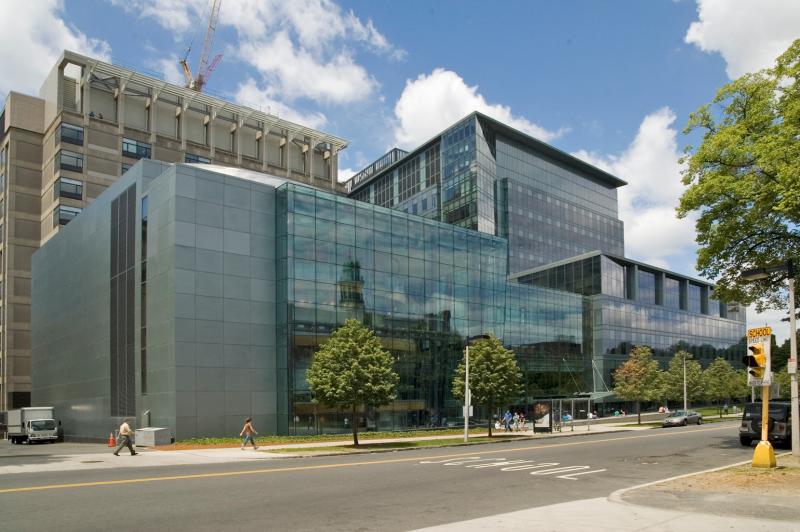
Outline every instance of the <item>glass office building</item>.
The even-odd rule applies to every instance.
[[[356,199],[506,238],[508,242],[509,273],[517,272],[596,250],[619,256],[624,255],[623,223],[618,218],[617,187],[627,184],[618,178],[480,113],[473,113],[412,152],[393,150],[351,178],[347,185],[348,194]]]
[[[704,366],[720,356],[737,366],[744,350],[745,312],[739,305],[721,303],[713,298],[711,284],[631,260],[593,252],[572,259],[513,275],[509,279],[522,283],[585,295],[586,349],[592,353],[593,367],[589,368],[595,392],[612,385],[611,373],[625,361],[631,348],[636,345],[646,345],[652,348],[655,357],[664,367],[677,350],[685,349],[693,354]]]
[[[633,345],[650,345],[663,363],[679,348],[687,348],[705,362],[720,354],[736,363],[745,331],[744,309],[713,300],[711,284],[623,258],[622,222],[617,219],[616,188],[624,182],[482,115],[474,114],[412,152],[393,150],[349,181],[349,197],[270,175],[235,168],[140,161],[33,256],[33,401],[57,407],[70,438],[102,439],[125,416],[170,429],[176,438],[238,434],[243,417],[252,417],[263,433],[300,434],[349,431],[355,422],[364,430],[395,430],[460,424],[461,404],[450,392],[465,337],[492,332],[514,351],[524,375],[524,390],[511,406],[524,411],[536,399],[608,392],[612,370],[622,363]],[[384,407],[363,409],[355,416],[316,404],[305,378],[316,349],[349,317],[369,325],[395,358],[400,381],[396,400]],[[485,420],[491,413],[478,408],[475,416]]]
[[[345,319],[355,318],[372,328],[396,358],[400,381],[398,397],[392,405],[379,409],[367,409],[359,421],[365,429],[394,430],[445,424],[460,416],[460,405],[450,392],[454,371],[461,358],[464,337],[493,332],[516,350],[527,383],[523,398],[580,390],[574,381],[582,379],[584,359],[581,297],[565,292],[506,282],[507,246],[505,239],[288,183],[277,190],[278,328],[287,333],[278,340],[278,358],[288,361],[291,432],[303,433],[344,429],[351,422],[351,413],[332,411],[314,403],[305,376],[315,351]]]

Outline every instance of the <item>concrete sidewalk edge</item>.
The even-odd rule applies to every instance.
[[[699,475],[715,472],[752,463],[752,459],[705,470],[679,475],[642,484],[617,490],[612,493],[607,497],[610,502],[632,506],[642,506],[624,500],[623,495],[628,492],[667,482]],[[791,452],[777,454],[775,458],[791,454]]]

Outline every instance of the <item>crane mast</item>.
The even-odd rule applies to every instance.
[[[196,91],[200,93],[207,82],[208,78],[222,58],[222,54],[217,54],[209,63],[209,58],[214,38],[222,0],[213,0],[204,40],[203,48],[201,52],[198,68],[195,75],[193,75],[188,63],[188,57],[191,50],[191,44],[188,48],[184,56],[179,62],[182,67],[186,81],[186,87]]]

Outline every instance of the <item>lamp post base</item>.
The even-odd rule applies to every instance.
[[[776,468],[776,460],[773,446],[767,441],[759,441],[754,452],[752,463],[752,467],[767,468]]]

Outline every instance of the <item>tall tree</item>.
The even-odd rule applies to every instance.
[[[717,282],[715,293],[722,301],[755,302],[757,310],[786,308],[785,277],[777,273],[766,279],[750,283],[741,281],[740,274],[743,269],[777,263],[800,256],[800,141],[800,48],[799,38],[778,58],[774,67],[742,76],[721,88],[711,102],[690,115],[685,133],[700,131],[704,134],[698,147],[687,146],[683,183],[688,186],[680,200],[678,215],[683,218],[697,212],[698,271]]]
[[[721,418],[723,410],[721,404],[723,400],[727,400],[735,396],[734,394],[738,391],[736,382],[737,376],[736,371],[728,361],[721,357],[717,357],[702,373],[702,380],[705,391],[705,396],[711,400],[717,402],[718,410]]]
[[[641,424],[640,402],[644,401],[657,400],[660,393],[659,372],[658,362],[652,359],[652,350],[646,346],[637,346],[632,349],[626,362],[614,371],[613,377],[614,383],[614,393],[623,400],[630,401],[635,401],[636,405],[638,424]]]
[[[774,382],[778,384],[780,393],[780,397],[786,399],[790,399],[790,378],[787,367],[783,367],[780,371],[774,371],[773,376]]]
[[[704,397],[703,374],[701,365],[694,359],[692,354],[685,351],[678,351],[670,361],[668,368],[664,375],[664,384],[667,398],[674,401],[683,401],[684,368],[683,361],[686,357],[686,365],[687,399],[689,403]]]
[[[395,362],[390,353],[383,348],[379,340],[370,329],[353,319],[349,319],[339,328],[330,337],[315,354],[311,366],[307,371],[307,381],[316,399],[325,405],[352,410],[352,428],[354,445],[358,446],[358,425],[357,414],[359,406],[383,406],[394,400],[399,377],[393,368]]]
[[[749,401],[751,390],[747,383],[748,379],[747,373],[745,369],[736,371],[736,377],[733,382],[732,397],[734,397],[745,402]]]
[[[486,406],[489,413],[488,428],[489,437],[492,437],[492,414],[495,406],[517,400],[521,392],[522,373],[517,363],[515,353],[503,346],[499,339],[491,334],[488,339],[481,339],[472,344],[469,351],[470,373],[470,387],[473,404],[481,406]],[[456,369],[452,385],[453,395],[463,401],[465,394],[465,353],[464,357]]]

